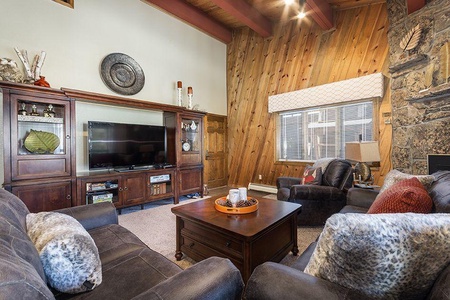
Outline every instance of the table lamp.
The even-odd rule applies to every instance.
[[[357,162],[355,166],[355,174],[358,179],[362,182],[367,182],[371,177],[371,172],[370,168],[366,162],[379,162],[380,158],[378,142],[374,141],[366,141],[364,142],[350,142],[346,143],[345,150],[345,158],[348,160]]]

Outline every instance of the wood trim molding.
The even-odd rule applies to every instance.
[[[232,39],[232,34],[231,30],[191,4],[181,0],[143,0],[143,2],[156,6],[174,16],[186,22],[226,44],[230,43]]]
[[[161,111],[178,112],[187,110],[183,107],[167,104],[158,103],[147,101],[110,95],[103,94],[84,91],[66,88],[61,88],[61,89],[67,97],[77,99],[88,102],[99,103],[113,105],[118,106],[139,108],[144,109]]]
[[[74,7],[74,1],[76,0],[53,0],[53,1],[63,5],[69,7],[73,9]]]
[[[260,13],[253,7],[245,1],[239,0],[210,0],[215,4],[252,29],[264,38],[268,37],[272,35],[272,25],[270,20]]]
[[[334,27],[333,16],[333,12],[331,6],[324,0],[306,0],[306,10],[308,15],[324,30],[329,30]]]

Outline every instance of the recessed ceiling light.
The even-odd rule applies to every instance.
[[[297,16],[300,20],[301,19],[305,18],[306,15],[304,11],[300,11]]]
[[[284,0],[284,1],[286,5],[290,5],[294,3],[294,0]]]

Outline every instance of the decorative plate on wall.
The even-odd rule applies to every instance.
[[[112,91],[125,95],[133,95],[139,92],[143,87],[145,82],[145,78],[143,70],[135,60],[126,54],[120,53],[113,53],[106,56],[102,61],[100,71],[102,80]]]

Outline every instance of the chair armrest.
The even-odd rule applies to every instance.
[[[61,209],[55,211],[69,215],[73,217],[80,222],[85,229],[88,230],[110,224],[118,224],[118,218],[116,209],[114,205],[110,202],[100,202],[102,203],[91,204]]]
[[[250,300],[256,300],[263,299],[268,300],[272,299],[276,300],[280,299],[287,300],[296,300],[300,299],[305,300],[334,300],[367,299],[367,296],[361,294],[334,283],[310,275],[298,270],[291,268],[287,266],[271,262],[267,262],[255,268],[246,286],[243,299]]]
[[[345,201],[345,192],[337,188],[332,186],[327,186],[311,185],[305,184],[307,185],[293,185],[290,189],[290,194],[289,199],[306,200],[314,200],[335,201]]]
[[[278,177],[276,181],[276,184],[278,189],[283,188],[289,188],[293,185],[296,185],[301,184],[302,180],[302,178],[288,177]]]
[[[379,193],[378,191],[370,189],[352,188],[348,190],[347,197],[347,205],[357,206],[362,207],[369,209],[372,204]]]
[[[198,263],[160,283],[147,291],[132,299],[143,299],[148,300],[155,299],[193,299],[204,300],[241,299],[244,285],[241,275],[238,269],[227,259],[216,257],[211,257]]]

